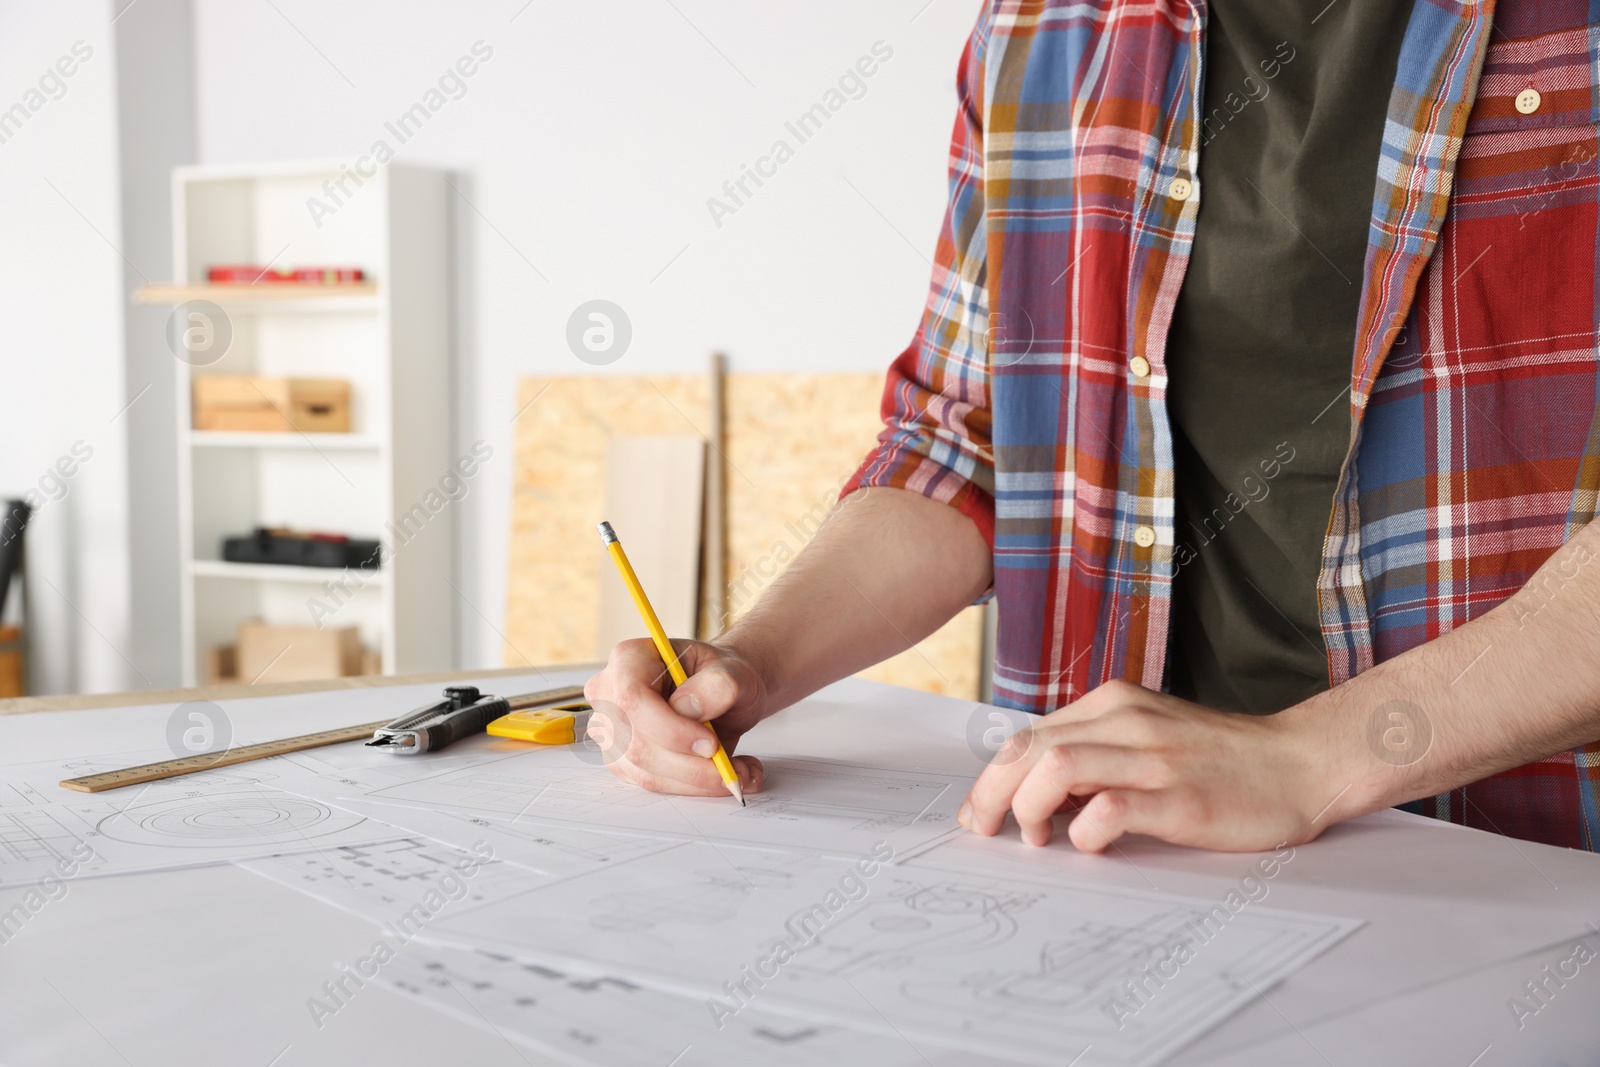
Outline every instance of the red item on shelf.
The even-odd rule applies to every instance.
[[[334,284],[345,284],[363,281],[365,277],[364,269],[356,267],[303,267],[288,269],[268,269],[258,265],[215,265],[207,268],[207,281],[215,283],[250,284],[267,283]]]
[[[341,267],[301,267],[294,271],[295,280],[305,283],[340,284],[364,281],[364,272],[361,268]]]

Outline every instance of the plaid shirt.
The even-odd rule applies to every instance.
[[[999,704],[1049,712],[1113,677],[1161,688],[1175,565],[1173,450],[1166,402],[1165,341],[1205,193],[1195,177],[1205,118],[1201,114],[1204,0],[989,0],[962,58],[958,79],[960,106],[950,154],[950,201],[919,333],[889,371],[880,441],[847,487],[898,486],[953,505],[971,517],[992,543],[999,624],[993,687]],[[1331,684],[1456,628],[1516,593],[1550,554],[1594,515],[1600,482],[1600,420],[1596,420],[1600,205],[1596,163],[1600,30],[1577,0],[1417,0],[1402,48],[1377,170],[1349,392],[1329,399],[1331,416],[1349,415],[1350,445],[1332,504],[1318,587]],[[1517,836],[1593,850],[1599,840],[1596,743],[1425,801],[1428,814]]]

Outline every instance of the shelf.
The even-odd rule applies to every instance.
[[[256,284],[206,283],[153,283],[139,287],[134,294],[135,302],[152,305],[174,305],[193,300],[204,300],[242,310],[283,311],[327,311],[378,310],[380,301],[377,283],[369,281],[337,284],[276,282]]]
[[[346,573],[343,569],[335,568],[238,563],[216,560],[192,560],[189,564],[189,573],[196,578],[217,578],[250,581],[287,582],[319,585],[330,580],[336,580]],[[352,570],[348,573],[360,578],[363,588],[381,586],[387,581],[383,571],[372,572]]]
[[[453,359],[453,221],[458,200],[444,171],[395,161],[380,168],[360,196],[344,201],[335,217],[311,215],[304,205],[343,164],[315,160],[177,168],[172,174],[171,273],[131,294],[131,303],[156,309],[139,319],[156,339],[201,323],[175,319],[207,302],[219,329],[232,321],[230,344],[211,361],[180,359],[174,371],[170,434],[177,444],[176,543],[184,684],[195,685],[204,674],[211,649],[234,642],[239,621],[318,622],[312,599],[339,608],[339,625],[357,625],[364,644],[379,649],[385,673],[440,672],[452,668],[459,600],[451,587],[456,523],[440,518],[390,534],[397,504],[434,499],[456,453],[449,409]],[[210,373],[344,379],[350,382],[353,433],[225,432],[198,429],[193,416],[193,382]],[[359,533],[392,543],[381,571],[225,562],[222,543],[262,525]],[[362,268],[363,282],[283,281],[244,273],[234,282],[206,281],[213,265],[252,263],[286,268],[323,263]],[[334,595],[323,587],[345,587],[353,596]],[[391,551],[400,535],[406,537],[404,552]]]
[[[372,435],[350,433],[242,432],[211,431],[189,431],[188,438],[191,446],[198,448],[223,448],[297,450],[342,450],[346,451],[377,450],[383,447],[382,440]]]

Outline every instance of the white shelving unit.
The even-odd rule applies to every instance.
[[[432,514],[424,502],[454,466],[451,448],[449,187],[442,172],[389,163],[357,187],[347,177],[335,211],[315,219],[308,203],[333,203],[324,183],[341,181],[339,163],[180,167],[173,173],[175,282],[142,289],[140,301],[177,307],[188,300],[208,300],[222,309],[232,330],[231,344],[221,359],[203,366],[184,362],[178,377],[179,494],[185,684],[196,684],[211,647],[232,642],[238,621],[255,618],[288,625],[316,625],[322,608],[324,626],[359,624],[364,643],[379,652],[385,674],[452,668],[455,598],[450,582],[452,517],[447,506]],[[341,434],[203,432],[192,429],[192,379],[202,373],[347,378],[352,386],[352,433]],[[382,570],[370,572],[228,563],[220,559],[222,537],[246,534],[259,525],[282,525],[379,539],[385,550]],[[209,265],[253,263],[283,268],[305,265],[362,267],[367,283],[341,286],[214,285],[204,282]]]

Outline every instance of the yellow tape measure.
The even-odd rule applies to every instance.
[[[348,741],[370,739],[378,728],[388,725],[388,719],[375,722],[232,748],[217,753],[207,753],[84,776],[61,781],[59,785],[64,788],[91,793],[132,785]]]
[[[546,745],[565,745],[574,743],[578,738],[580,718],[586,723],[590,706],[585,702],[580,701],[547,708],[514,711],[490,723],[486,729],[490,735]]]

